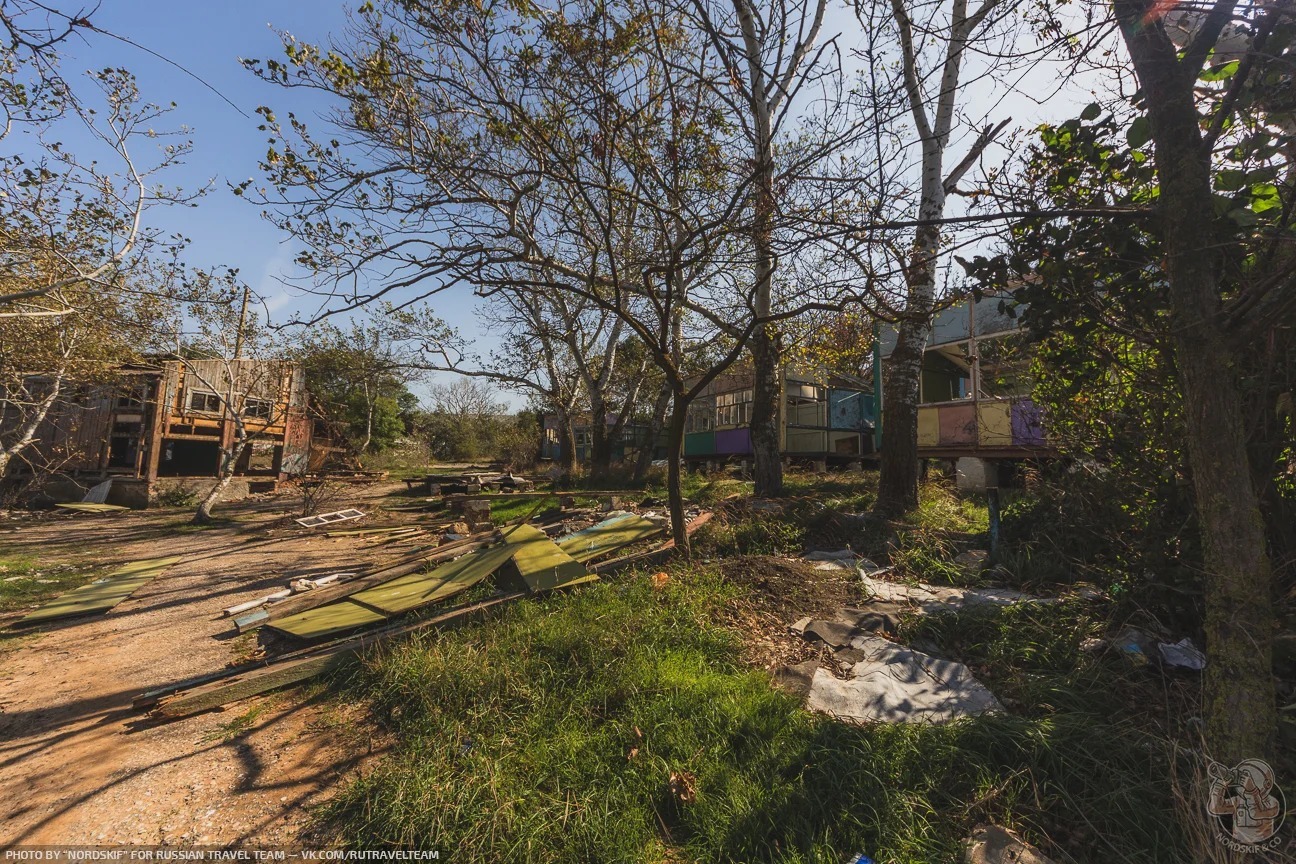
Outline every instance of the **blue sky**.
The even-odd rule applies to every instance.
[[[323,105],[306,98],[309,94],[267,86],[243,69],[238,58],[279,57],[282,51],[277,30],[286,30],[303,42],[320,42],[346,25],[345,5],[337,0],[237,0],[104,0],[92,19],[99,28],[122,35],[174,61],[218,91],[220,96],[192,77],[137,48],[98,33],[86,33],[65,47],[64,72],[67,76],[91,68],[120,65],[136,73],[144,99],[160,103],[177,102],[171,125],[191,126],[195,149],[188,162],[168,177],[168,181],[191,189],[212,183],[212,189],[196,208],[169,208],[152,212],[153,224],[187,235],[192,242],[185,259],[196,267],[228,266],[238,268],[244,280],[267,299],[275,319],[286,320],[294,310],[314,308],[314,298],[304,298],[280,284],[277,277],[293,274],[294,243],[262,218],[257,207],[231,193],[226,184],[260,176],[256,164],[266,148],[266,134],[257,130],[256,106],[269,103],[281,115],[290,109],[308,118]],[[976,98],[998,118],[1012,115],[1015,126],[1031,126],[1045,119],[1073,115],[1088,98],[1073,92],[1042,106],[1013,94],[1003,103],[992,89]],[[472,294],[465,290],[436,297],[436,313],[486,347],[490,340],[480,340]],[[851,44],[855,24],[844,7],[835,9],[827,31],[844,30],[843,44]],[[248,117],[227,104],[222,96],[236,104]]]
[[[239,59],[277,57],[283,54],[278,31],[286,30],[302,41],[319,42],[346,26],[345,4],[334,0],[225,0],[219,3],[196,0],[104,0],[92,19],[98,28],[123,36],[179,64],[210,87],[145,51],[98,33],[84,33],[65,46],[62,71],[68,76],[108,66],[124,66],[136,75],[143,99],[161,104],[176,102],[176,110],[158,128],[191,127],[195,149],[186,164],[167,174],[167,182],[189,189],[213,186],[196,208],[168,207],[151,211],[151,224],[186,235],[191,241],[185,260],[194,267],[237,267],[243,280],[264,297],[275,320],[287,320],[295,310],[314,308],[316,301],[280,284],[279,277],[294,274],[295,243],[260,216],[260,209],[230,192],[226,184],[261,176],[256,165],[266,150],[266,133],[259,131],[255,109],[262,104],[308,116],[325,104],[299,91],[286,91],[263,83],[241,66]],[[467,290],[439,296],[436,313],[467,334],[479,336],[473,299]],[[75,130],[67,130],[63,137],[75,140]],[[524,400],[505,396],[520,408]],[[224,100],[237,104],[245,116]]]

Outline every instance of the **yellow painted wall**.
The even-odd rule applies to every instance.
[[[1010,408],[1012,403],[1006,401],[982,402],[978,404],[978,430],[979,444],[983,446],[1007,446],[1013,444]]]
[[[935,446],[939,445],[940,431],[937,407],[919,407],[918,412],[918,446]]]

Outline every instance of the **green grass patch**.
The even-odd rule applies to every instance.
[[[0,556],[0,612],[9,612],[31,607],[99,578],[101,574],[99,569],[66,564],[50,565],[40,563],[34,556]]]
[[[877,495],[878,474],[874,471],[861,472],[841,472],[822,478],[812,474],[787,473],[784,478],[784,495],[813,497],[829,507],[844,512],[860,513],[868,511],[874,505]]]
[[[320,816],[341,842],[358,849],[397,845],[440,849],[460,860],[560,862],[833,862],[863,850],[881,863],[958,861],[960,838],[986,819],[1016,827],[1038,843],[1050,837],[1078,861],[1176,862],[1183,860],[1170,813],[1169,789],[1159,757],[1113,710],[1114,689],[1104,668],[1072,648],[1092,624],[1081,608],[1036,608],[1015,618],[947,619],[920,634],[1006,670],[990,679],[1018,704],[1012,714],[936,726],[851,727],[802,710],[799,699],[771,688],[767,674],[740,666],[738,635],[714,623],[717,610],[738,590],[709,568],[676,569],[663,590],[653,590],[644,578],[599,583],[572,593],[510,605],[489,622],[435,637],[417,637],[368,660],[340,685],[370,701],[374,715],[394,733],[394,749],[372,773],[346,786]]]

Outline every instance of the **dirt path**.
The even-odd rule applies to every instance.
[[[409,554],[408,546],[373,546],[359,538],[327,538],[294,529],[266,530],[284,515],[285,502],[251,502],[226,509],[240,519],[237,525],[184,533],[175,530],[182,513],[143,513],[111,518],[82,517],[30,523],[0,537],[0,546],[50,562],[116,563],[182,553],[186,558],[105,616],[78,620],[0,644],[0,824],[0,845],[50,843],[172,843],[181,844],[280,843],[296,838],[308,819],[306,808],[327,797],[337,780],[356,771],[373,748],[360,711],[303,699],[300,691],[166,724],[155,724],[131,709],[131,699],[144,690],[223,668],[241,647],[230,639],[230,620],[219,617],[221,609],[284,587],[290,578],[361,568]],[[364,488],[338,507],[361,506],[392,486]],[[367,522],[415,521],[409,514],[391,514]]]

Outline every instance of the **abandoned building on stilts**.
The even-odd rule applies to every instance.
[[[922,364],[918,417],[918,450],[920,458],[954,474],[963,488],[995,486],[1021,462],[1057,455],[1046,436],[1040,410],[1030,398],[1030,347],[1020,330],[1020,310],[1010,292],[951,303],[937,312]],[[896,342],[894,329],[880,326],[874,345],[872,369],[860,377],[807,371],[789,366],[782,370],[784,397],[779,407],[780,453],[786,462],[816,468],[864,466],[877,458],[886,411],[878,398],[887,361]],[[743,463],[752,458],[751,423],[754,388],[752,372],[740,366],[712,381],[689,406],[683,448],[683,462],[696,468]],[[614,446],[614,460],[645,445],[648,426],[642,422],[628,422]],[[558,462],[563,452],[557,417],[546,416],[541,456]],[[589,453],[589,420],[582,419],[573,424],[576,461],[585,461]],[[667,441],[663,432],[653,444],[664,459]]]

